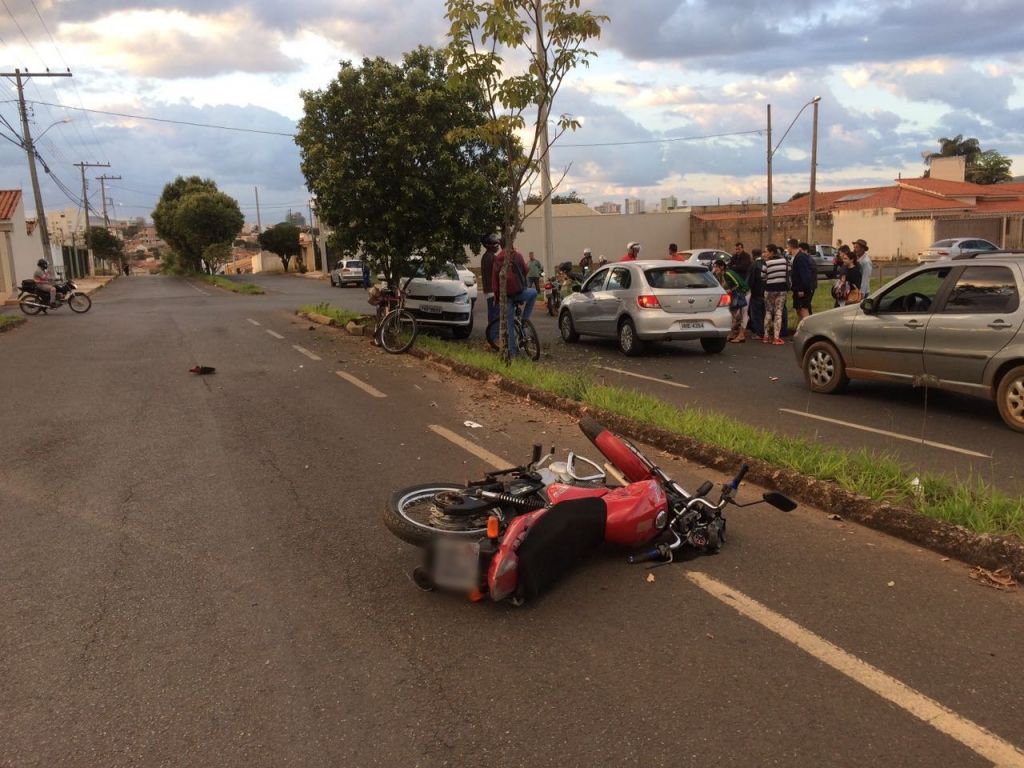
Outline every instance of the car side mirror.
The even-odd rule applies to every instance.
[[[870,297],[864,300],[860,303],[861,309],[867,314],[871,314],[875,312],[877,308],[877,302],[874,297]]]

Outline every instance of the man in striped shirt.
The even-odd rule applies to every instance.
[[[762,268],[765,296],[765,318],[763,343],[778,345],[785,344],[781,338],[783,317],[787,293],[790,285],[790,265],[784,254],[776,244],[770,242],[766,247],[766,257]]]

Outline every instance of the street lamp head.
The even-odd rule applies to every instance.
[[[821,101],[821,97],[819,96],[818,96],[813,99],[812,99],[811,103],[813,104],[817,103]]]

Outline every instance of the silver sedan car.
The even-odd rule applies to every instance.
[[[1024,287],[1024,256],[1015,254],[977,255],[971,259],[933,263],[910,270],[860,303],[806,317],[800,324],[794,338],[797,361],[802,368],[807,386],[814,392],[833,393],[843,390],[851,378],[929,386],[994,400],[1005,423],[1014,430],[1024,432]]]
[[[577,292],[563,300],[559,314],[559,329],[564,342],[575,343],[582,334],[617,339],[621,351],[627,355],[638,355],[648,341],[699,340],[705,352],[717,353],[723,350],[731,330],[731,319],[728,296],[714,276],[701,264],[666,260],[611,263],[593,273]]]

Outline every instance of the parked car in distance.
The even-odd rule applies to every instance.
[[[860,303],[807,317],[800,323],[794,338],[795,355],[809,390],[828,394],[842,391],[851,379],[923,385],[993,400],[1008,427],[1024,433],[1024,315],[1024,254],[1004,254],[921,265],[903,274]]]
[[[979,238],[955,238],[938,240],[919,254],[918,262],[926,262],[954,258],[964,253],[977,252],[992,252],[1001,250],[998,246],[986,240]]]
[[[558,318],[560,335],[566,343],[574,343],[583,335],[618,339],[620,351],[629,356],[638,355],[649,341],[699,341],[707,353],[719,353],[725,348],[731,325],[728,296],[716,279],[706,268],[697,263],[661,260],[653,261],[617,262],[598,269],[586,279],[580,290],[562,300]]]
[[[811,250],[810,255],[815,266],[817,277],[833,278],[838,275],[837,251],[834,247],[827,245],[815,244]]]
[[[707,248],[689,249],[688,250],[678,251],[673,260],[698,263],[706,267],[710,270],[715,260],[722,259],[728,263],[732,259],[732,254],[719,249]]]
[[[437,274],[427,277],[420,263],[414,277],[407,282],[403,280],[402,284],[406,294],[405,308],[415,316],[418,324],[428,326],[449,328],[456,339],[464,339],[470,336],[473,326],[472,304],[468,288],[453,265],[447,264],[441,267]]]
[[[354,259],[342,259],[335,268],[329,272],[329,278],[332,286],[337,287],[343,287],[346,285],[354,285],[361,286],[363,283],[363,261]]]

